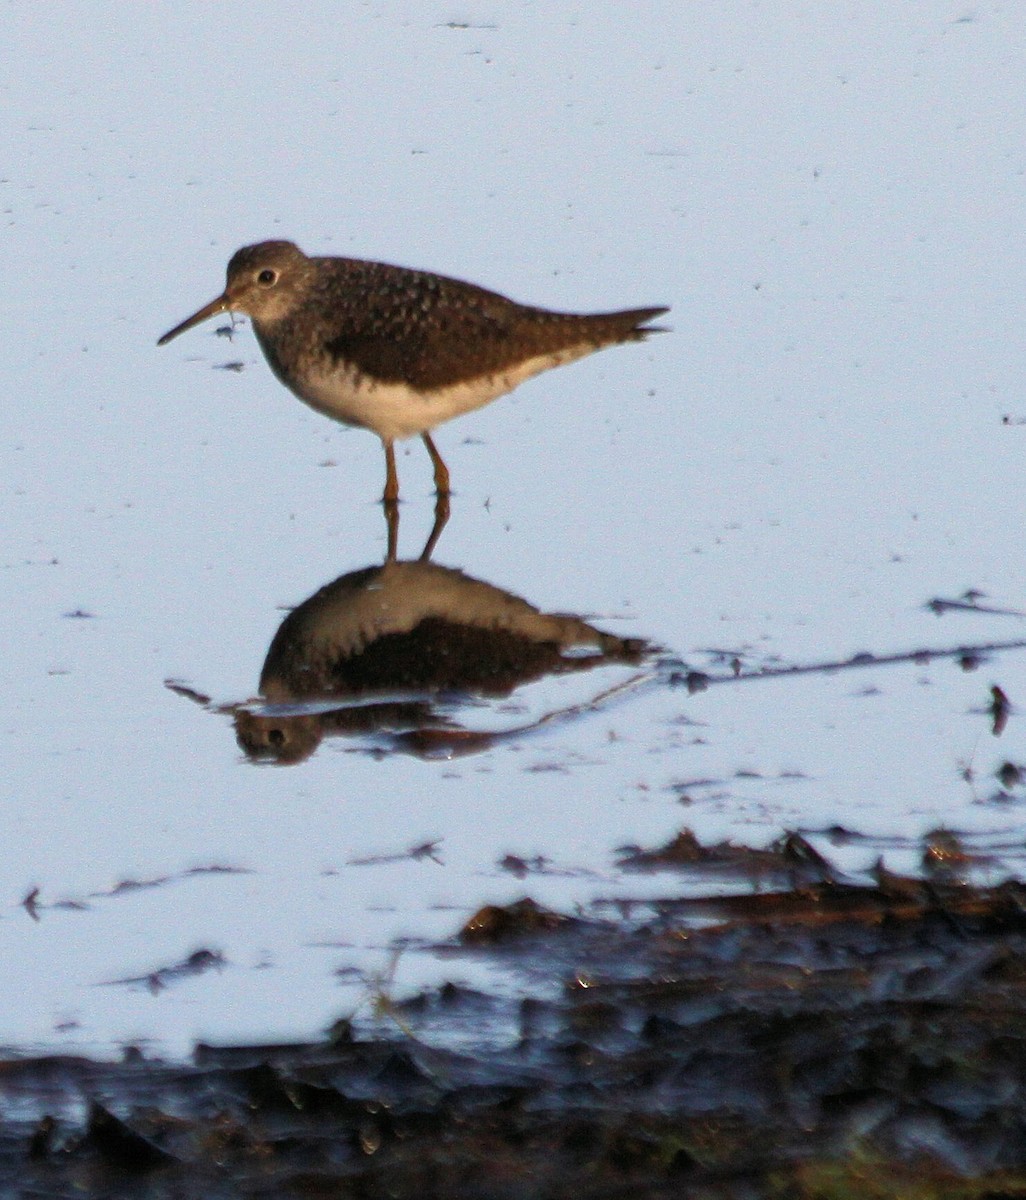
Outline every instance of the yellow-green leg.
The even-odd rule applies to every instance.
[[[399,491],[398,480],[396,468],[394,446],[392,440],[387,440],[383,442],[386,460],[386,479],[383,500],[386,504],[394,504],[398,501]]]
[[[436,447],[429,433],[425,432],[421,435],[433,464],[437,496],[448,496],[450,492],[450,485],[449,472]]]

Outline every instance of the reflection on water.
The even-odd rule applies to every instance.
[[[701,668],[667,652],[657,655],[644,639],[620,637],[596,628],[577,615],[545,613],[523,598],[429,559],[449,515],[444,498],[426,544],[418,559],[398,559],[398,507],[386,505],[388,549],[384,563],[350,571],[319,589],[285,618],[267,652],[255,701],[217,706],[191,688],[169,681],[169,687],[220,714],[231,714],[238,743],[251,761],[288,765],[306,760],[328,736],[360,738],[369,753],[409,752],[424,757],[450,757],[478,752],[558,721],[571,720],[628,691],[647,686],[683,688],[693,696],[712,687],[861,671],[954,658],[967,671],[996,654],[1026,649],[1026,639],[932,646],[881,654],[861,652],[846,659],[800,663],[756,662],[743,650],[706,650]],[[543,679],[613,665],[636,667],[610,679],[606,671],[587,696],[528,715],[523,693],[506,701],[518,688]],[[1001,783],[1000,802],[1019,797],[1026,767],[1004,760],[994,773]],[[992,685],[987,710],[995,737],[1001,733],[1012,707],[1000,686]]]
[[[439,507],[437,523],[419,560],[397,560],[395,514],[389,513],[389,554],[383,564],[350,571],[324,586],[287,616],[270,645],[259,681],[260,701],[232,709],[239,744],[250,759],[287,764],[303,761],[329,735],[380,734],[388,737],[388,746],[425,755],[467,753],[486,748],[500,738],[525,732],[539,721],[483,732],[466,729],[460,715],[484,698],[507,697],[518,687],[550,675],[580,672],[611,663],[638,664],[647,649],[644,641],[603,632],[575,615],[543,613],[526,600],[455,569],[428,561],[448,513]],[[543,722],[568,712],[544,714]]]
[[[318,590],[285,618],[267,652],[255,701],[218,706],[186,686],[169,682],[170,687],[219,713],[232,715],[238,743],[251,761],[289,765],[308,759],[326,737],[361,737],[370,753],[407,752],[430,758],[475,753],[559,720],[570,720],[638,686],[684,687],[692,696],[715,685],[742,686],[748,682],[855,671],[955,658],[967,671],[991,655],[1026,648],[1025,640],[923,647],[884,654],[862,652],[847,659],[800,663],[754,662],[742,651],[709,650],[701,669],[665,652],[657,656],[647,641],[604,632],[576,615],[545,613],[523,598],[429,559],[450,513],[443,498],[426,545],[417,559],[398,559],[398,508],[385,505],[389,547],[384,563],[348,572]],[[525,717],[522,696],[498,706],[487,703],[542,679],[617,664],[635,668],[644,661],[644,669],[622,673],[611,685],[607,672],[587,697]],[[1002,783],[1001,798],[1019,791],[1026,769],[1006,761],[995,773]],[[995,685],[988,711],[995,736],[1003,729],[1011,704]]]

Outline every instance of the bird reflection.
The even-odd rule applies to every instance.
[[[487,698],[505,697],[524,684],[550,675],[584,671],[602,664],[641,662],[647,643],[603,632],[577,616],[543,613],[527,601],[455,569],[429,561],[448,511],[440,504],[434,528],[418,560],[397,559],[398,517],[388,513],[389,552],[384,564],[349,572],[323,587],[286,616],[271,644],[260,677],[258,701],[232,708],[238,742],[250,759],[291,765],[307,758],[327,735],[374,735],[379,750],[398,749],[430,757],[476,752],[570,710],[502,731],[477,732],[461,726],[459,713]]]

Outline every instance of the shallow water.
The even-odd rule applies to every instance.
[[[1019,528],[1023,406],[1020,303],[1024,107],[1013,16],[874,4],[842,18],[782,3],[701,13],[659,3],[625,21],[618,6],[477,6],[470,21],[439,5],[363,7],[341,21],[333,7],[226,15],[201,5],[132,13],[68,5],[64,40],[31,8],[8,13],[13,66],[5,88],[5,424],[0,446],[3,516],[4,914],[0,924],[2,1040],[13,1047],[110,1050],[131,1039],[183,1054],[195,1040],[311,1036],[365,1001],[371,977],[393,965],[397,991],[474,972],[415,949],[451,934],[478,905],[530,895],[560,909],[665,886],[621,869],[618,846],[662,844],[686,825],[702,840],[761,846],[794,829],[825,845],[835,825],[860,835],[830,849],[843,870],[919,870],[923,833],[942,826],[960,834],[986,880],[1026,869],[1025,790],[1003,766],[1024,762],[1022,650],[745,679],[761,669],[1014,642],[1026,636]],[[336,427],[290,398],[266,369],[248,327],[221,338],[216,320],[158,351],[155,337],[219,291],[227,258],[240,243],[287,235],[311,253],[345,253],[434,268],[540,304],[579,310],[668,302],[673,333],[553,372],[437,434],[454,480],[453,512],[432,559],[538,607],[659,648],[644,663],[545,677],[502,699],[447,694],[436,717],[495,737],[419,755],[380,731],[330,735],[294,766],[254,764],[235,741],[239,705],[258,710],[263,659],[286,612],[335,579],[384,561],[383,458],[375,438]],[[430,465],[417,443],[401,455],[400,558],[416,560],[433,522]],[[1013,705],[999,738],[989,708],[997,684]],[[158,977],[204,948],[210,970]],[[525,878],[501,865],[508,854],[546,865]],[[726,677],[702,691],[683,686],[688,669]],[[927,606],[983,592],[970,609]]]

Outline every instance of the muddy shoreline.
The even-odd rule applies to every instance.
[[[171,1065],[130,1050],[118,1064],[64,1056],[0,1062],[0,1176],[9,1195],[110,1197],[221,1196],[671,1197],[1026,1196],[1026,886],[1011,880],[994,887],[974,887],[947,863],[936,878],[881,877],[871,886],[838,880],[824,861],[804,858],[802,839],[791,839],[760,865],[775,886],[743,894],[650,902],[616,920],[547,912],[531,902],[482,910],[441,950],[453,956],[486,956],[522,974],[525,994],[516,1000],[451,986],[399,1002],[379,995],[374,1033],[342,1021],[319,1043],[196,1049],[192,1063]],[[731,848],[703,848],[683,837],[639,860],[639,869],[690,859],[689,869],[713,870]],[[512,1036],[473,1037],[501,1027]]]

